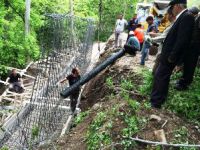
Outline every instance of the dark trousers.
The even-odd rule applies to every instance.
[[[159,65],[155,73],[153,84],[153,90],[152,88],[151,98],[150,100],[153,107],[160,107],[165,101],[167,97],[169,85],[170,79],[170,77],[172,73],[175,66],[174,64],[167,64],[159,63]]]
[[[143,42],[141,43],[140,44],[140,51],[141,51],[143,46]]]
[[[154,76],[155,74],[157,69],[160,63],[160,60],[161,54],[157,54],[153,68],[152,73]]]
[[[187,53],[187,54],[184,60],[183,76],[183,84],[187,85],[186,86],[191,84],[192,83],[195,70],[198,60],[199,55],[199,51],[200,47],[199,44],[194,44],[190,47],[190,51],[189,52],[191,53]]]
[[[70,96],[70,103],[71,111],[74,113],[76,109],[77,102],[79,95],[79,91],[78,93],[74,93],[71,95]]]

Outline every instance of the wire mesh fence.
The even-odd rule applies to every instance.
[[[93,19],[85,19],[73,16],[53,14],[50,14],[46,16],[45,24],[39,35],[41,46],[41,54],[40,59],[37,63],[37,76],[32,91],[32,95],[30,101],[29,98],[19,112],[13,117],[11,119],[5,128],[0,141],[1,146],[7,146],[10,150],[23,149],[34,149],[40,144],[55,138],[59,136],[62,130],[64,124],[69,116],[70,110],[69,104],[70,100],[67,98],[63,100],[60,96],[60,91],[62,91],[66,85],[62,85],[58,82],[70,73],[73,67],[78,67],[83,75],[90,63],[92,50],[92,45],[94,37],[95,28]]]

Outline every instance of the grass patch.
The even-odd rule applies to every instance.
[[[140,93],[145,96],[149,97],[150,94],[152,89],[153,77],[152,72],[147,69],[142,69],[142,71],[139,71],[139,73],[143,78],[143,84],[139,86],[139,93]]]
[[[79,114],[77,114],[79,115],[75,118],[74,123],[75,126],[82,122],[83,122],[84,119],[89,115],[90,111],[88,110],[89,111],[82,112]]]
[[[174,84],[171,84],[170,87],[167,103],[166,102],[165,108],[170,110],[180,115],[180,116],[185,118],[200,125],[200,86],[199,87],[200,81],[200,70],[198,69],[195,73],[194,81],[193,82],[189,89],[185,91],[178,91],[173,88]],[[178,74],[174,74],[172,77],[171,82],[173,83],[179,78],[181,74],[180,73]]]
[[[172,75],[170,85],[168,97],[165,105],[163,106],[167,109],[191,121],[196,123],[196,124],[200,125],[200,85],[199,87],[200,81],[200,69],[197,69],[195,73],[194,80],[192,84],[187,91],[180,91],[180,92],[174,89],[174,84],[176,81],[176,80],[180,78],[182,74],[181,72],[177,73],[175,73]],[[150,71],[146,69],[142,69],[139,73],[143,78],[143,84],[141,85],[139,89],[139,93],[140,93],[148,98],[150,97],[150,93],[152,89],[153,76],[152,75],[151,71]]]
[[[86,136],[87,142],[87,149],[89,150],[93,150],[100,149],[100,148],[105,146],[111,144],[111,138],[110,134],[112,126],[112,121],[110,121],[105,124],[105,123],[107,120],[107,118],[108,112],[99,112],[94,119],[94,120],[91,125],[90,124],[89,131],[87,133],[87,138]]]

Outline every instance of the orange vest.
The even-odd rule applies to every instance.
[[[143,43],[144,41],[144,30],[140,28],[136,28],[134,32],[136,37],[137,37],[140,43]]]

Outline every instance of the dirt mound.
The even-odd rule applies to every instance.
[[[68,150],[75,150],[79,149],[83,150],[88,149],[95,149],[95,146],[101,147],[101,149],[110,149],[114,148],[118,150],[129,149],[139,150],[144,149],[157,149],[158,147],[147,145],[140,143],[131,141],[126,137],[138,137],[142,139],[154,141],[160,141],[154,132],[162,129],[167,142],[170,143],[183,143],[200,144],[200,134],[196,126],[179,117],[173,113],[166,110],[158,110],[150,108],[147,98],[140,93],[139,89],[143,83],[142,70],[138,63],[140,59],[140,55],[139,54],[135,57],[127,55],[121,58],[90,81],[86,86],[84,92],[84,97],[81,101],[81,108],[83,112],[89,110],[88,115],[78,124],[73,128],[72,128],[70,133],[57,142],[59,149]],[[101,61],[103,60],[116,50],[110,49],[102,55]],[[153,64],[153,56],[149,61],[149,69]],[[158,116],[160,120],[151,119],[151,115]],[[104,115],[103,120],[97,123],[100,115]],[[112,141],[109,145],[107,141]],[[97,126],[94,131],[94,126]]]

